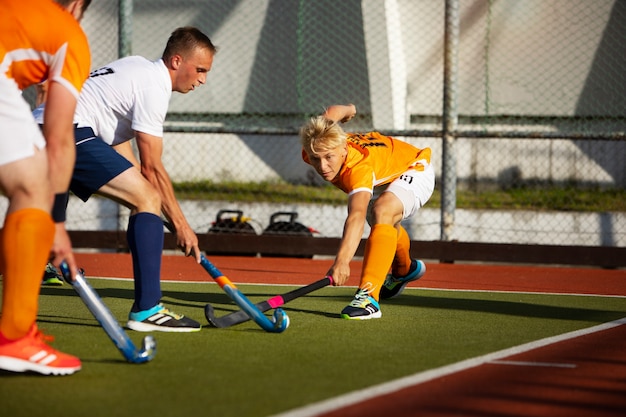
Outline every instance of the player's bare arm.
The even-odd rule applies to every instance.
[[[188,223],[176,198],[171,180],[162,162],[161,158],[163,149],[162,138],[151,135],[141,132],[136,132],[136,138],[138,146],[142,175],[157,189],[162,201],[162,210],[167,219],[175,228],[177,240],[177,244],[184,252],[187,257],[193,254],[199,264],[200,261],[200,253],[197,236]]]
[[[344,123],[352,119],[356,114],[356,108],[354,104],[349,104],[347,105],[333,105],[328,107],[324,113],[324,117],[328,119],[336,122],[340,122]]]
[[[53,193],[67,192],[73,170],[76,152],[74,139],[73,116],[76,106],[76,97],[62,84],[55,82],[50,82],[46,108],[44,119],[43,132],[47,142],[47,153],[50,160],[49,165],[50,172],[55,174],[50,176]]]
[[[368,204],[371,198],[371,193],[364,192],[358,192],[350,196],[348,200],[348,215],[345,222],[342,237],[335,261],[328,274],[333,276],[334,285],[341,286],[350,278],[350,269],[349,264],[356,252],[360,243],[363,234]]]
[[[53,194],[62,194],[68,191],[76,156],[76,152],[74,139],[73,116],[76,105],[76,98],[73,93],[60,83],[49,80],[48,85],[46,110],[44,114],[43,132],[47,142],[46,148],[49,164],[49,177]],[[71,241],[65,227],[65,222],[55,222],[55,237],[51,251],[52,263],[58,267],[63,259],[67,260],[72,276],[77,273],[78,269],[73,256]]]

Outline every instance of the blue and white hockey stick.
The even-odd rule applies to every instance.
[[[139,351],[135,346],[130,338],[117,322],[110,311],[96,292],[85,279],[81,270],[72,280],[70,269],[67,263],[63,261],[60,266],[64,280],[70,284],[76,291],[89,310],[103,328],[109,337],[128,362],[135,363],[145,363],[153,359],[156,353],[156,340],[151,336],[145,336],[142,342],[142,347]]]
[[[289,326],[289,319],[285,311],[279,307],[274,312],[272,320],[263,314],[263,312],[255,305],[225,276],[201,253],[201,265],[234,302],[253,320],[262,328],[266,331],[276,333],[281,333]]]
[[[277,308],[274,312],[271,320],[256,306],[214,265],[206,258],[204,254],[200,254],[201,261],[201,265],[232,300],[254,321],[263,329],[268,332],[276,333],[280,333],[286,330],[289,325],[289,317],[283,309]],[[163,220],[164,225],[170,232],[175,233],[175,229],[169,221]]]
[[[333,283],[331,275],[326,277],[311,284],[296,289],[283,294],[274,296],[264,301],[254,304],[262,313],[271,309],[275,309],[299,297],[309,294],[309,293],[322,288]],[[205,316],[212,327],[223,328],[229,327],[249,320],[250,318],[247,313],[241,310],[233,312],[221,317],[216,317],[214,311],[212,304],[206,304],[205,309]]]

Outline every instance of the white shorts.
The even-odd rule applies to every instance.
[[[431,164],[427,164],[422,172],[414,169],[410,169],[405,172],[397,179],[385,186],[375,188],[373,197],[368,208],[368,222],[371,218],[371,209],[376,198],[384,192],[390,192],[400,199],[403,205],[403,215],[402,220],[410,218],[429,200],[433,193],[435,182],[435,176],[434,169]]]
[[[29,105],[23,97],[21,92],[17,87],[13,80],[0,77],[0,165],[3,165],[32,156],[35,148],[41,149],[45,148],[46,143],[42,133],[34,119]]]

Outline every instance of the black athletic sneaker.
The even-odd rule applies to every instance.
[[[393,298],[399,295],[410,281],[414,281],[422,277],[426,271],[426,267],[423,261],[419,260],[412,260],[411,266],[408,274],[402,277],[395,277],[391,274],[387,275],[379,295],[380,300]]]
[[[201,330],[201,325],[197,322],[182,315],[175,314],[160,304],[148,310],[137,312],[130,312],[127,324],[128,328],[136,331],[147,332],[153,331],[172,332],[195,332]]]
[[[63,278],[58,270],[50,263],[48,263],[45,269],[42,280],[42,285],[55,286],[63,286]]]
[[[380,318],[382,315],[379,304],[374,298],[370,296],[366,289],[358,289],[351,303],[342,310],[341,317],[345,319],[350,319],[363,320],[375,318]]]

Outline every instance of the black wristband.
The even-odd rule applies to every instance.
[[[52,210],[52,217],[55,223],[65,222],[66,218],[66,210],[69,197],[69,193],[56,193],[54,199]]]

